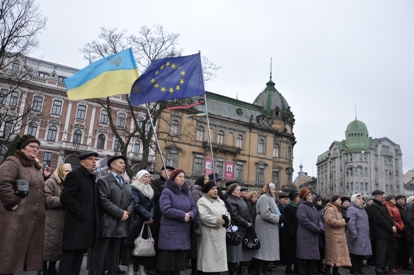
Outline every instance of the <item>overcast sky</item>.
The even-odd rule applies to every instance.
[[[414,1],[355,1],[313,1],[237,0],[183,1],[81,0],[38,0],[42,14],[48,18],[47,28],[40,37],[40,48],[33,53],[33,57],[81,69],[88,64],[79,51],[86,43],[98,38],[101,27],[125,29],[133,35],[144,25],[151,27],[157,24],[164,26],[166,31],[180,34],[179,46],[185,55],[200,52],[222,68],[213,81],[206,83],[206,90],[252,103],[269,79],[270,58],[273,58],[273,79],[279,92],[285,97],[296,119],[294,130],[297,142],[294,148],[294,168],[296,177],[301,161],[309,175],[317,175],[316,157],[326,151],[334,140],[344,140],[347,124],[355,119],[355,106],[357,110],[357,117],[367,125],[370,136],[374,138],[387,137],[402,147],[404,173],[414,168],[412,108],[414,100]]]

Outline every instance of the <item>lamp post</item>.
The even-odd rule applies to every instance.
[[[356,184],[355,179],[355,171],[357,167],[358,169],[358,167],[355,163],[355,162],[354,160],[353,167],[353,194],[355,194],[355,188]],[[358,157],[365,153],[366,152],[362,151],[357,157],[356,159],[360,158]]]

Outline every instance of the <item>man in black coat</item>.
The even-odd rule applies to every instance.
[[[289,195],[285,193],[281,193],[279,194],[278,195],[279,199],[279,203],[277,205],[281,214],[281,216],[279,224],[279,237],[280,247],[279,245],[280,253],[280,259],[279,263],[283,265],[287,264],[286,263],[286,259],[287,241],[286,242],[287,236],[284,224],[285,214],[285,207],[288,205],[289,201]]]
[[[401,248],[396,249],[402,253],[395,258],[400,260],[401,261],[396,263],[398,268],[402,267],[402,269],[405,269],[412,270],[412,268],[409,263],[409,258],[410,256],[408,248],[408,242],[406,242],[407,238],[406,230],[404,230],[403,233],[403,237],[400,242],[397,242],[397,245],[401,245]],[[403,195],[397,195],[395,198],[396,201],[396,205],[400,213],[402,220],[405,226],[407,224],[407,220],[405,211],[406,205],[406,197]]]
[[[80,167],[67,175],[63,189],[60,198],[62,206],[66,209],[64,220],[64,224],[62,236],[62,253],[59,270],[59,275],[74,275],[79,274],[83,258],[87,249],[95,247],[97,235],[99,228],[99,212],[97,188],[95,180],[96,178],[93,172],[96,166],[96,158],[98,154],[92,151],[86,151],[79,154]]]
[[[369,209],[369,221],[371,230],[373,234],[374,240],[376,244],[376,262],[375,271],[377,275],[388,274],[387,267],[390,240],[393,236],[393,235],[397,230],[395,224],[386,207],[383,203],[383,197],[384,192],[380,190],[375,190],[371,193],[374,197],[373,202]]]
[[[297,267],[296,250],[297,236],[298,222],[297,215],[298,203],[300,199],[299,196],[299,192],[296,190],[291,190],[289,194],[289,204],[285,207],[284,212],[284,224],[285,230],[287,237],[286,247],[288,247],[286,256],[285,261],[286,259],[286,265],[285,274],[292,274],[293,272],[297,274]],[[292,272],[292,264],[294,264],[294,269]]]
[[[108,269],[108,275],[118,275],[118,270],[119,258],[121,245],[128,232],[128,219],[133,210],[133,199],[131,186],[123,179],[122,175],[125,171],[125,157],[117,155],[109,158],[107,162],[110,173],[106,176],[98,180],[98,199],[101,212],[101,226],[99,231],[97,245],[92,254],[91,267],[89,271],[89,275],[102,275],[105,270]]]
[[[151,186],[154,191],[154,200],[156,205],[161,195],[162,191],[164,187],[164,184],[167,179],[169,174],[173,171],[175,170],[175,168],[171,166],[163,166],[161,169],[161,174],[159,178],[151,181]],[[168,172],[168,176],[167,174]]]

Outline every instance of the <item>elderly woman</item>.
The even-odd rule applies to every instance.
[[[50,275],[57,275],[58,273],[56,269],[56,261],[60,260],[61,254],[61,242],[63,226],[65,211],[62,207],[60,200],[60,195],[62,191],[65,178],[68,173],[72,171],[71,164],[63,164],[57,168],[45,183],[45,193],[44,195],[46,207],[47,205],[46,215],[44,237],[44,247],[43,256],[44,266],[43,268],[44,272]],[[47,269],[47,262],[49,262],[49,266]]]
[[[0,274],[10,274],[33,270],[42,270],[43,264],[44,226],[46,214],[44,200],[44,183],[39,164],[35,160],[39,151],[40,143],[36,138],[30,135],[24,135],[18,139],[16,146],[17,150],[13,156],[8,157],[0,167],[0,201],[3,206],[0,209]],[[21,183],[28,184],[27,194],[21,191],[21,196],[17,195],[14,188],[17,179]]]
[[[240,187],[237,183],[233,183],[228,186],[228,191],[227,206],[231,216],[233,222],[238,228],[238,233],[243,240],[245,236],[248,229],[253,227],[252,218],[249,211],[248,207],[245,201],[241,198],[241,194]],[[238,271],[238,275],[244,274],[248,262],[252,260],[252,251],[243,249],[241,243],[238,245],[227,245],[227,256],[229,275],[234,275],[239,262],[240,264]]]
[[[261,245],[260,249],[254,251],[253,256],[257,261],[257,267],[256,274],[266,274],[269,266],[269,263],[280,259],[279,246],[279,227],[278,223],[280,218],[279,214],[279,210],[273,198],[276,192],[274,183],[268,183],[263,188],[260,196],[256,204],[256,215],[255,226],[257,237],[261,241]]]
[[[258,197],[258,193],[255,191],[249,191],[246,198],[246,202],[250,212],[250,214],[252,218],[256,217],[256,204]]]
[[[372,252],[370,238],[369,217],[363,205],[363,200],[361,194],[354,194],[351,198],[351,203],[347,211],[347,217],[349,218],[348,225],[346,232],[348,247],[350,253],[352,266],[351,271],[350,269],[351,274],[364,274],[362,269],[363,265],[363,259],[367,256],[372,255]]]
[[[131,183],[131,187],[134,201],[133,209],[134,209],[129,226],[128,235],[124,243],[124,247],[122,255],[122,259],[121,263],[124,265],[128,265],[128,275],[133,275],[134,271],[133,268],[135,263],[139,265],[138,275],[145,275],[145,265],[149,266],[153,265],[154,257],[143,257],[131,255],[134,248],[134,241],[138,236],[145,222],[152,226],[155,207],[154,198],[154,192],[151,186],[151,174],[146,170],[140,170],[136,176],[136,180]],[[143,234],[148,235],[147,229]]]
[[[170,173],[169,178],[165,183],[165,187],[162,192],[159,202],[162,214],[158,246],[159,250],[158,259],[158,268],[161,274],[168,274],[172,273],[177,274],[181,271],[187,269],[187,265],[189,253],[191,247],[190,232],[190,222],[197,217],[197,208],[192,197],[188,184],[185,181],[185,173],[183,169],[177,169]]]
[[[225,241],[226,243],[226,228],[229,224],[230,220],[230,215],[227,210],[224,203],[218,196],[218,191],[214,180],[211,180],[204,185],[202,190],[204,194],[198,201],[197,203],[199,214],[199,219],[201,228],[202,236],[198,238],[198,254],[197,269],[205,273],[217,273],[227,271],[227,255]]]
[[[300,199],[299,196],[299,192],[296,190],[291,190],[289,194],[289,204],[285,208],[284,214],[285,218],[284,224],[286,232],[287,238],[287,247],[290,249],[287,249],[286,261],[286,265],[285,274],[292,274],[293,272],[297,273],[296,243],[297,235],[298,224],[297,215],[298,203]],[[292,271],[292,264],[294,264],[294,270]]]
[[[325,252],[326,250],[325,263],[326,267],[325,274],[330,274],[330,268],[332,265],[333,269],[332,275],[339,275],[338,267],[343,266],[351,266],[348,248],[346,240],[345,230],[347,225],[348,218],[343,218],[340,208],[341,206],[341,198],[337,195],[333,195],[328,203],[324,209],[325,235]]]
[[[324,231],[324,226],[316,207],[312,204],[313,196],[311,191],[304,187],[299,194],[300,199],[297,214],[298,223],[297,238],[297,247],[296,252],[298,267],[298,275],[310,275],[315,273],[315,260],[319,260],[320,256],[319,249],[319,234]]]

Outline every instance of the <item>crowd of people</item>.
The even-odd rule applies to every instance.
[[[185,180],[185,170],[168,166],[163,167],[159,179],[152,179],[151,171],[142,170],[130,181],[124,178],[126,159],[122,156],[107,157],[108,175],[98,179],[94,175],[97,153],[92,151],[82,152],[79,156],[80,167],[73,172],[70,164],[62,164],[51,175],[45,176],[42,166],[36,158],[41,143],[34,136],[26,135],[19,139],[15,156],[8,157],[0,167],[0,231],[0,274],[10,274],[31,270],[39,270],[39,274],[79,274],[85,253],[87,253],[89,274],[94,275],[126,273],[119,266],[127,266],[127,275],[144,275],[148,274],[177,275],[191,264],[191,275],[228,273],[232,275],[245,275],[249,273],[264,275],[275,265],[286,265],[284,272],[290,274],[310,275],[314,274],[339,275],[339,267],[348,267],[351,274],[364,274],[363,261],[373,265],[377,275],[402,273],[406,269],[411,269],[410,258],[414,252],[414,197],[386,195],[378,189],[372,192],[372,198],[366,202],[360,194],[355,194],[348,198],[335,195],[325,199],[305,188],[301,190],[291,190],[288,194],[277,192],[274,183],[265,184],[260,192],[250,191],[235,180],[227,180],[221,188],[218,174],[202,175],[191,188]],[[154,238],[155,256],[136,256],[135,240],[141,235],[145,238]],[[226,241],[229,234],[240,236],[238,243]]]

